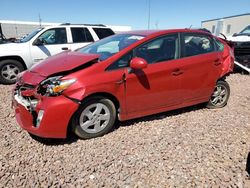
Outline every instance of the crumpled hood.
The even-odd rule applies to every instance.
[[[36,73],[37,73],[42,76],[46,77],[50,75],[62,72],[69,71],[80,66],[85,64],[91,61],[98,59],[100,55],[96,54],[83,54],[79,52],[73,52],[67,51],[69,52],[64,52],[54,56],[52,56],[48,58],[42,62],[32,67],[30,71]]]

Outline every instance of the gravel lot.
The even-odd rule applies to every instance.
[[[55,140],[46,145],[38,142],[31,138],[27,132],[20,129],[15,120],[13,111],[11,107],[11,86],[0,85],[0,181],[0,187],[102,187],[219,187],[250,187],[250,179],[246,169],[247,157],[250,151],[250,76],[235,74],[227,78],[231,86],[231,95],[228,105],[222,109],[210,110],[199,106],[191,107],[135,120],[121,123],[118,129],[103,137],[89,140],[82,140],[74,138],[66,140]]]

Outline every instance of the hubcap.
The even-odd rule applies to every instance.
[[[6,65],[5,64],[2,68],[1,72],[2,78],[3,76],[6,80],[10,80],[11,81],[16,80],[17,76],[18,75],[20,71],[18,67],[14,65],[10,64]]]
[[[97,133],[101,131],[106,127],[110,120],[110,112],[107,106],[101,103],[94,103],[85,108],[81,114],[79,120],[80,126],[85,132],[90,133]]]
[[[217,85],[215,89],[213,94],[212,95],[211,100],[210,98],[211,103],[215,106],[219,106],[225,103],[225,102],[227,98],[228,93],[227,88],[223,85]]]

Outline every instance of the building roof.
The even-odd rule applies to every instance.
[[[203,24],[203,22],[216,21],[217,20],[230,18],[244,16],[248,16],[249,15],[250,17],[250,13],[244,13],[246,14],[242,14],[230,16],[219,18],[207,20],[201,21]]]

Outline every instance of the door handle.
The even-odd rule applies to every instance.
[[[183,74],[184,70],[183,72],[181,69],[177,69],[173,71],[172,74],[173,76],[177,76]]]
[[[220,59],[216,59],[214,62],[214,65],[217,66],[222,64],[221,60]]]
[[[68,50],[68,47],[63,47],[60,49],[64,50]]]

